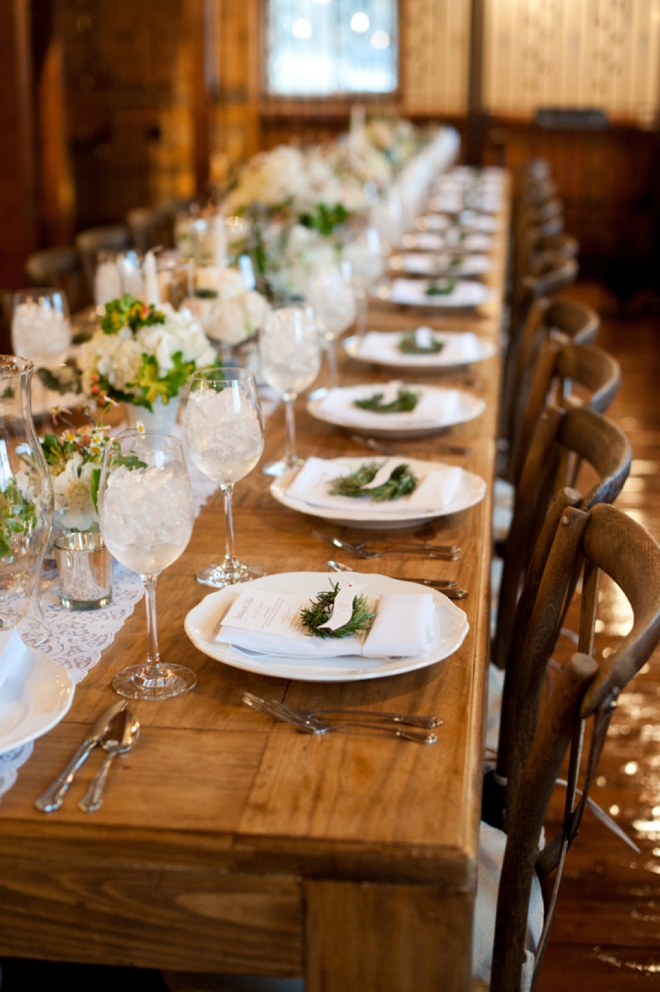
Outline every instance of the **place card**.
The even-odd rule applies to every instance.
[[[280,636],[290,636],[301,631],[299,615],[304,602],[299,595],[255,590],[245,590],[240,594],[223,619],[222,625],[245,630],[258,631]]]

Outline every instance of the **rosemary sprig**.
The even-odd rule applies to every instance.
[[[325,639],[332,638],[338,639],[355,635],[361,632],[370,630],[377,613],[370,610],[368,599],[365,595],[355,596],[353,600],[351,618],[346,624],[334,630],[322,627],[330,619],[339,590],[339,582],[333,584],[330,580],[331,590],[318,593],[316,599],[311,600],[311,606],[300,611],[300,621],[311,635]]]
[[[399,342],[399,349],[403,354],[424,355],[434,355],[439,353],[444,347],[445,342],[432,338],[430,345],[422,345],[418,343],[415,330],[404,333]]]
[[[426,295],[428,296],[449,295],[454,289],[456,285],[456,279],[449,278],[441,281],[436,279],[432,280],[426,290]]]
[[[338,477],[331,481],[330,494],[346,496],[350,498],[370,498],[378,502],[391,501],[397,500],[413,492],[418,484],[418,479],[410,470],[408,465],[403,463],[395,467],[386,481],[376,487],[368,488],[368,484],[373,480],[379,470],[385,463],[370,462],[364,464],[357,470],[349,475]]]
[[[399,387],[396,398],[387,404],[382,402],[384,394],[380,392],[375,393],[369,398],[355,400],[353,405],[361,409],[367,410],[379,413],[389,413],[410,412],[414,410],[421,394],[412,392],[404,387]]]

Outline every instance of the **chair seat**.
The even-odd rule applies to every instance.
[[[482,822],[480,828],[477,893],[473,937],[473,989],[485,989],[489,988],[499,885],[507,838],[505,833]],[[540,883],[534,874],[528,913],[526,950],[522,973],[521,992],[529,992],[534,968],[534,955],[542,933],[544,918],[543,902]]]

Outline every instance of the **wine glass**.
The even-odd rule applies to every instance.
[[[260,353],[262,376],[268,384],[282,391],[285,405],[286,421],[285,455],[283,459],[262,469],[266,475],[280,476],[293,467],[302,463],[295,453],[295,425],[294,402],[299,392],[313,383],[319,373],[321,361],[320,344],[313,310],[308,306],[292,304],[283,304],[272,308],[268,315],[260,336]]]
[[[40,367],[52,368],[65,361],[71,342],[71,331],[68,305],[65,293],[60,290],[44,287],[19,291],[14,294],[11,336],[14,354],[33,361],[36,369]],[[33,412],[37,414],[47,412],[47,390],[38,377],[32,383]]]
[[[327,267],[311,276],[307,286],[306,299],[314,311],[318,328],[326,347],[328,358],[329,378],[331,386],[337,386],[337,366],[336,339],[354,322],[356,315],[355,297],[350,282],[350,263],[346,278],[338,266]]]
[[[186,435],[191,456],[196,466],[208,477],[219,483],[224,496],[225,522],[225,557],[222,563],[208,566],[196,574],[199,583],[219,588],[246,581],[267,574],[259,565],[241,563],[234,555],[234,536],[232,502],[234,484],[248,474],[256,465],[263,451],[264,441],[264,425],[260,401],[254,374],[242,368],[214,368],[196,371],[191,378],[185,421]]]
[[[104,452],[98,497],[100,530],[106,546],[119,562],[140,574],[145,587],[148,637],[148,655],[145,663],[124,669],[113,680],[113,687],[118,694],[135,699],[162,699],[176,696],[191,689],[196,683],[196,674],[186,667],[161,662],[158,646],[156,605],[156,577],[183,554],[191,536],[194,519],[193,497],[182,445],[178,439],[168,435],[128,431],[111,441]]]
[[[379,233],[376,227],[366,227],[362,232],[345,246],[343,254],[345,259],[350,262],[352,271],[352,280],[357,307],[357,333],[359,337],[363,337],[367,329],[367,291],[369,287],[377,283],[383,274],[384,264]]]

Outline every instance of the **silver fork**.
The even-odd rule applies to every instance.
[[[333,732],[340,732],[349,728],[365,729],[421,744],[430,744],[437,743],[437,735],[427,730],[409,729],[400,726],[369,720],[364,713],[354,720],[352,710],[349,719],[328,723],[315,714],[295,710],[274,700],[264,700],[247,691],[242,697],[244,703],[259,711],[289,723],[302,731],[318,735]]]
[[[396,456],[401,454],[400,450],[393,444],[380,441],[373,437],[369,436],[362,436],[358,434],[352,434],[350,439],[374,451],[392,456]],[[460,456],[469,456],[472,452],[472,448],[468,446],[448,443],[434,443],[434,452]]]
[[[458,587],[456,582],[445,580],[436,580],[423,577],[408,577],[390,576],[393,578],[414,583],[423,585],[440,590],[448,599],[459,600],[467,598],[469,594],[467,590]],[[343,563],[332,560],[328,560],[327,564],[334,572],[351,572],[355,570],[352,567]]]
[[[416,544],[409,544],[403,543],[395,545],[382,545],[378,551],[363,542],[352,543],[333,537],[330,542],[339,549],[345,550],[359,558],[368,560],[379,558],[387,554],[402,554],[417,555],[425,558],[449,561],[460,561],[460,549],[455,547],[439,550],[442,546],[427,546]]]

